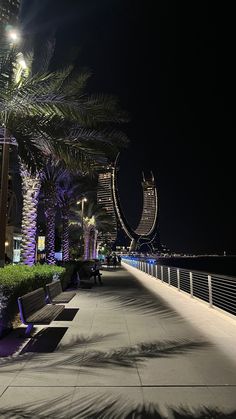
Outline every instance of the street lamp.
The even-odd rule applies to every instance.
[[[78,206],[81,202],[81,225],[83,231],[83,226],[84,210],[84,202],[87,202],[87,198],[85,197],[84,196],[81,200],[77,201]]]

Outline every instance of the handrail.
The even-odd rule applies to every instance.
[[[236,314],[236,278],[234,277],[205,272],[190,270],[183,268],[157,264],[149,262],[143,258],[132,258],[125,256],[127,257],[122,257],[122,261],[142,271],[148,275],[160,281],[164,284],[176,288],[178,291],[186,293],[192,297],[208,303],[210,308],[217,308],[227,312],[235,316]]]

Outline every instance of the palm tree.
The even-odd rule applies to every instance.
[[[107,123],[124,121],[124,116],[113,99],[102,96],[87,96],[84,91],[89,74],[84,72],[75,77],[71,77],[72,68],[58,72],[32,75],[26,74],[21,70],[21,78],[17,69],[17,60],[9,56],[7,60],[2,60],[0,64],[0,124],[4,123],[9,133],[17,139],[21,159],[28,167],[28,174],[36,174],[40,171],[37,167],[38,156],[44,154],[48,156],[54,154],[55,159],[61,159],[62,154],[67,156],[63,160],[66,165],[68,158],[75,166],[75,161],[80,162],[80,169],[87,170],[89,166],[95,166],[94,162],[105,164],[106,154],[111,155],[121,143],[126,141],[126,136],[113,128],[109,129],[105,128]],[[36,195],[32,193],[32,204],[28,202],[30,194],[24,208],[32,208],[37,202]],[[32,253],[30,259],[23,255],[23,259],[31,264],[35,247],[31,242],[30,247]],[[33,238],[31,232],[24,239],[25,243]],[[32,189],[36,185],[35,176],[32,180]],[[26,170],[25,166],[21,168],[24,175]],[[27,210],[22,210],[25,215]]]
[[[46,240],[45,238],[46,246],[46,260],[48,264],[55,264],[55,234],[56,216],[57,194],[57,186],[58,178],[63,175],[63,170],[60,168],[48,162],[43,171],[41,175],[42,185],[42,189],[44,200],[44,210],[46,221]]]
[[[21,259],[24,264],[33,265],[35,260],[35,252],[36,242],[35,242],[37,226],[37,216],[38,198],[41,184],[41,180],[38,174],[32,175],[27,169],[27,168],[22,162],[20,170],[22,181],[23,204],[22,213],[22,231],[21,254]]]
[[[85,207],[83,217],[83,221],[82,218],[82,211],[74,207],[73,216],[73,221],[76,219],[82,221],[81,224],[83,228],[84,252],[83,259],[89,259],[96,258],[97,254],[97,243],[98,235],[102,233],[109,233],[113,226],[112,220],[105,210],[100,206],[96,204],[96,200],[94,197],[92,201],[91,199]]]
[[[65,171],[65,173],[58,179],[57,196],[57,201],[59,205],[61,213],[62,225],[62,259],[64,262],[69,260],[69,249],[70,245],[69,241],[70,217],[72,209],[75,205],[78,200],[86,193],[86,196],[90,196],[90,195],[95,193],[97,185],[97,181],[94,177],[88,176],[83,176],[80,174],[73,174],[69,171]]]

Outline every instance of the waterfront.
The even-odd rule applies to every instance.
[[[177,257],[162,257],[158,258],[158,262],[160,265],[164,265],[183,268],[191,270],[201,271],[223,275],[231,276],[236,277],[236,255],[230,256],[199,256]]]

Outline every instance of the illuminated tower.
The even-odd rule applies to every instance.
[[[157,218],[157,195],[155,183],[153,173],[151,179],[145,179],[144,174],[143,175],[143,180],[142,184],[143,190],[143,209],[141,218],[139,223],[136,229],[135,228],[135,233],[139,236],[150,236],[154,229],[156,224]]]
[[[108,167],[106,171],[99,173],[98,178],[98,182],[97,201],[100,206],[106,210],[107,214],[111,217],[112,223],[112,228],[109,234],[106,233],[102,239],[107,239],[111,244],[116,240],[117,232],[117,227],[116,216],[113,201],[112,182],[113,168]]]

